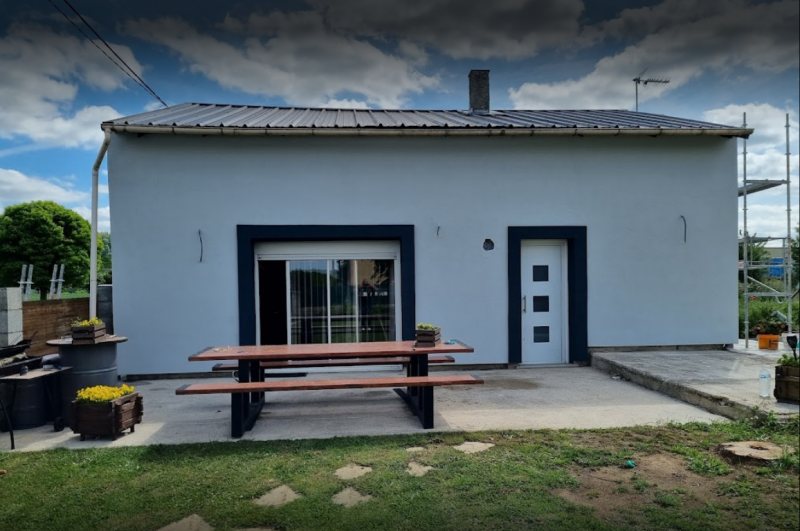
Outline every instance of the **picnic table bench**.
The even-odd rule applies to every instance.
[[[460,342],[442,343],[432,347],[416,347],[414,341],[378,342],[323,344],[210,347],[189,357],[189,361],[212,361],[235,362],[221,365],[226,368],[238,367],[238,382],[195,384],[184,385],[176,391],[176,395],[211,394],[231,394],[231,433],[233,438],[239,438],[254,426],[265,403],[265,393],[279,391],[367,388],[393,388],[420,420],[423,429],[433,428],[434,399],[433,390],[435,386],[481,384],[483,380],[467,375],[428,376],[429,355],[436,355],[437,362],[448,362],[446,354],[474,352],[473,348]],[[407,376],[347,379],[293,380],[265,380],[264,368],[289,367],[350,366],[374,364],[376,359],[381,364],[402,364],[407,366]],[[397,387],[406,387],[405,391]]]
[[[361,366],[402,365],[409,371],[411,370],[411,357],[399,357],[351,358],[316,360],[318,359],[306,360],[264,361],[260,362],[260,367],[265,370],[272,369],[299,368],[297,369]],[[238,363],[231,362],[215,364],[211,370],[215,372],[238,372]],[[428,355],[428,364],[437,364],[454,363],[455,359],[451,356],[437,355]]]

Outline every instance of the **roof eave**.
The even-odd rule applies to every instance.
[[[698,128],[578,128],[559,127],[525,128],[521,127],[509,128],[498,127],[440,128],[427,127],[423,128],[406,127],[398,128],[368,128],[350,127],[325,128],[303,127],[281,128],[273,127],[263,128],[211,127],[185,126],[137,125],[116,124],[112,122],[106,122],[100,125],[104,131],[132,134],[160,134],[214,136],[391,136],[454,136],[630,136],[713,136],[747,138],[755,131],[751,128],[716,128],[712,129]]]

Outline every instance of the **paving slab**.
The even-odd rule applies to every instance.
[[[592,366],[609,374],[617,375],[648,388],[682,400],[728,418],[744,418],[753,415],[753,407],[765,411],[771,411],[780,416],[800,413],[800,406],[776,401],[774,397],[763,398],[759,396],[759,374],[766,365],[774,379],[774,367],[781,352],[771,351],[758,351],[758,354],[739,350],[701,350],[693,351],[596,352],[592,354]]]
[[[725,419],[701,409],[626,381],[616,380],[590,367],[559,367],[468,371],[486,381],[483,385],[437,388],[435,392],[435,431],[468,431],[518,429],[606,428],[664,424],[670,422],[712,421]],[[350,436],[425,433],[418,420],[392,389],[348,389],[341,390],[281,392],[269,393],[259,422],[243,436],[245,440],[305,439]],[[200,380],[179,379],[132,382],[143,396],[144,410],[143,423],[136,426],[135,433],[127,433],[115,441],[105,438],[82,441],[68,429],[54,433],[51,425],[15,432],[18,451],[63,447],[75,449],[145,445],[230,441],[230,395],[175,396],[175,389]],[[312,373],[307,378],[324,378],[396,376],[401,372]],[[9,449],[8,434],[1,433],[0,452]],[[465,374],[448,370],[436,374]]]

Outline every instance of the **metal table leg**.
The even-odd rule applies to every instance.
[[[45,378],[43,383],[49,404],[53,412],[53,417],[54,431],[58,432],[64,429],[63,419],[61,415],[61,409],[59,389],[57,387],[57,382],[54,378],[53,389],[51,392],[50,386],[47,382],[53,378]]]
[[[241,438],[245,431],[251,430],[255,423],[263,407],[264,403],[263,393],[259,392],[250,393],[244,392],[232,393],[231,404],[231,435],[235,438]],[[252,381],[262,381],[262,372],[260,366],[260,360],[239,360],[239,383],[246,383]]]
[[[395,391],[406,403],[414,415],[418,417],[424,429],[430,429],[434,427],[433,417],[434,395],[434,388],[431,386],[409,386],[405,391],[401,389],[395,389]],[[412,356],[409,365],[408,376],[428,376],[428,354]]]
[[[0,395],[0,407],[1,407],[6,420],[10,436],[11,450],[15,450],[15,442],[13,428],[11,420],[10,415],[3,399]]]

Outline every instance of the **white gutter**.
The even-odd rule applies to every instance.
[[[748,128],[703,129],[631,128],[568,128],[564,127],[552,128],[442,128],[438,128],[315,128],[311,127],[295,128],[258,128],[210,127],[127,125],[103,124],[104,131],[109,132],[136,134],[162,134],[208,136],[401,136],[534,136],[700,136],[748,137],[755,130]]]
[[[98,207],[99,170],[109,146],[111,139],[111,131],[107,129],[104,130],[105,137],[92,169],[92,199],[91,222],[90,276],[90,305],[89,318],[97,317],[97,263],[98,255],[97,251]]]

